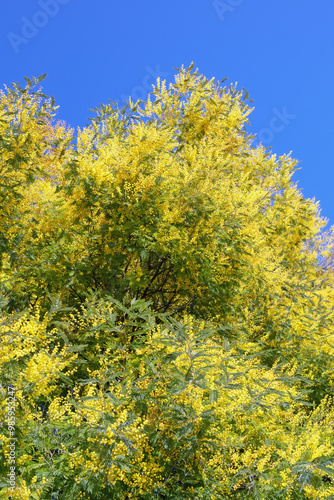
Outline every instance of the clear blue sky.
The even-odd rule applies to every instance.
[[[255,109],[250,117],[252,133],[259,133],[263,143],[279,155],[292,151],[292,156],[300,161],[300,169],[294,176],[305,197],[319,199],[322,210],[321,214],[329,219],[329,226],[334,224],[333,170],[334,104],[334,0],[146,0],[139,2],[134,0],[11,0],[3,3],[0,24],[1,84],[19,81],[24,82],[23,78],[49,73],[43,85],[45,94],[54,96],[60,108],[58,117],[75,127],[88,125],[89,110],[109,98],[120,102],[131,94],[133,99],[146,97],[157,75],[173,82],[176,67],[187,66],[193,61],[200,72],[209,78],[221,79],[227,77],[229,83],[237,82],[239,90],[245,86],[254,102]]]

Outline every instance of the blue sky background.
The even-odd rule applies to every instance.
[[[238,83],[238,88],[246,87],[256,107],[250,117],[250,132],[258,134],[264,144],[279,155],[292,151],[292,156],[301,162],[294,178],[305,197],[320,200],[321,215],[329,219],[329,226],[334,224],[333,170],[334,104],[334,0],[181,0],[155,1],[115,0],[13,0],[3,3],[0,24],[1,85],[19,81],[24,83],[24,78],[49,73],[43,84],[44,93],[55,97],[60,107],[58,117],[74,127],[88,125],[89,109],[110,99],[121,102],[130,95],[133,100],[146,97],[157,76],[174,82],[175,67],[188,66],[193,61],[201,74],[218,79],[228,78],[227,83]]]

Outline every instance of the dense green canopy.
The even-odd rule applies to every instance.
[[[291,179],[297,163],[287,155],[278,158],[260,145],[253,147],[253,137],[246,133],[250,109],[245,93],[199,75],[193,68],[179,70],[171,86],[159,80],[146,102],[131,103],[122,111],[112,104],[99,107],[90,127],[75,132],[55,119],[56,107],[36,88],[40,80],[28,81],[24,90],[17,85],[0,92],[0,140],[1,158],[0,211],[1,297],[0,378],[3,395],[0,411],[2,421],[0,466],[3,498],[69,500],[74,498],[109,499],[285,499],[298,500],[334,498],[333,441],[333,232],[324,232],[325,223],[314,200],[305,199]],[[8,400],[15,394],[16,407],[9,412]],[[8,473],[15,475],[15,488],[11,491]],[[9,451],[15,437],[15,462]]]

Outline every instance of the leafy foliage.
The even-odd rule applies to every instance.
[[[250,110],[246,94],[199,75],[192,67],[180,70],[169,88],[159,80],[146,102],[129,103],[121,111],[111,103],[100,107],[90,126],[74,134],[64,123],[54,123],[55,104],[34,88],[40,80],[28,81],[24,90],[17,84],[0,94],[1,183],[0,234],[1,241],[0,306],[2,313],[0,352],[0,377],[3,396],[0,409],[2,419],[0,469],[7,476],[10,438],[6,424],[6,389],[15,386],[16,488],[14,494],[3,479],[1,494],[4,498],[69,500],[75,498],[137,500],[152,499],[329,499],[334,495],[333,450],[333,271],[332,266],[333,232],[322,232],[326,224],[314,200],[305,199],[291,180],[297,162],[288,156],[276,157],[260,146],[252,146],[253,137],[246,132]]]

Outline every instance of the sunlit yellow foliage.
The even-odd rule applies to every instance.
[[[7,403],[6,392],[15,388],[16,490],[2,489],[3,498],[68,500],[81,497],[95,500],[214,499],[326,500],[334,494],[334,452],[333,229],[324,232],[326,223],[315,200],[305,199],[291,179],[297,164],[288,154],[278,158],[253,142],[246,132],[250,110],[243,92],[203,77],[191,68],[179,70],[172,85],[159,80],[145,103],[130,103],[126,114],[110,105],[101,107],[98,116],[72,140],[74,132],[64,124],[52,121],[57,109],[28,83],[27,91],[6,89],[0,93],[1,176],[0,239],[1,246],[0,293],[2,323],[0,328],[1,438],[0,470],[6,477],[10,456],[10,433],[6,426]]]

